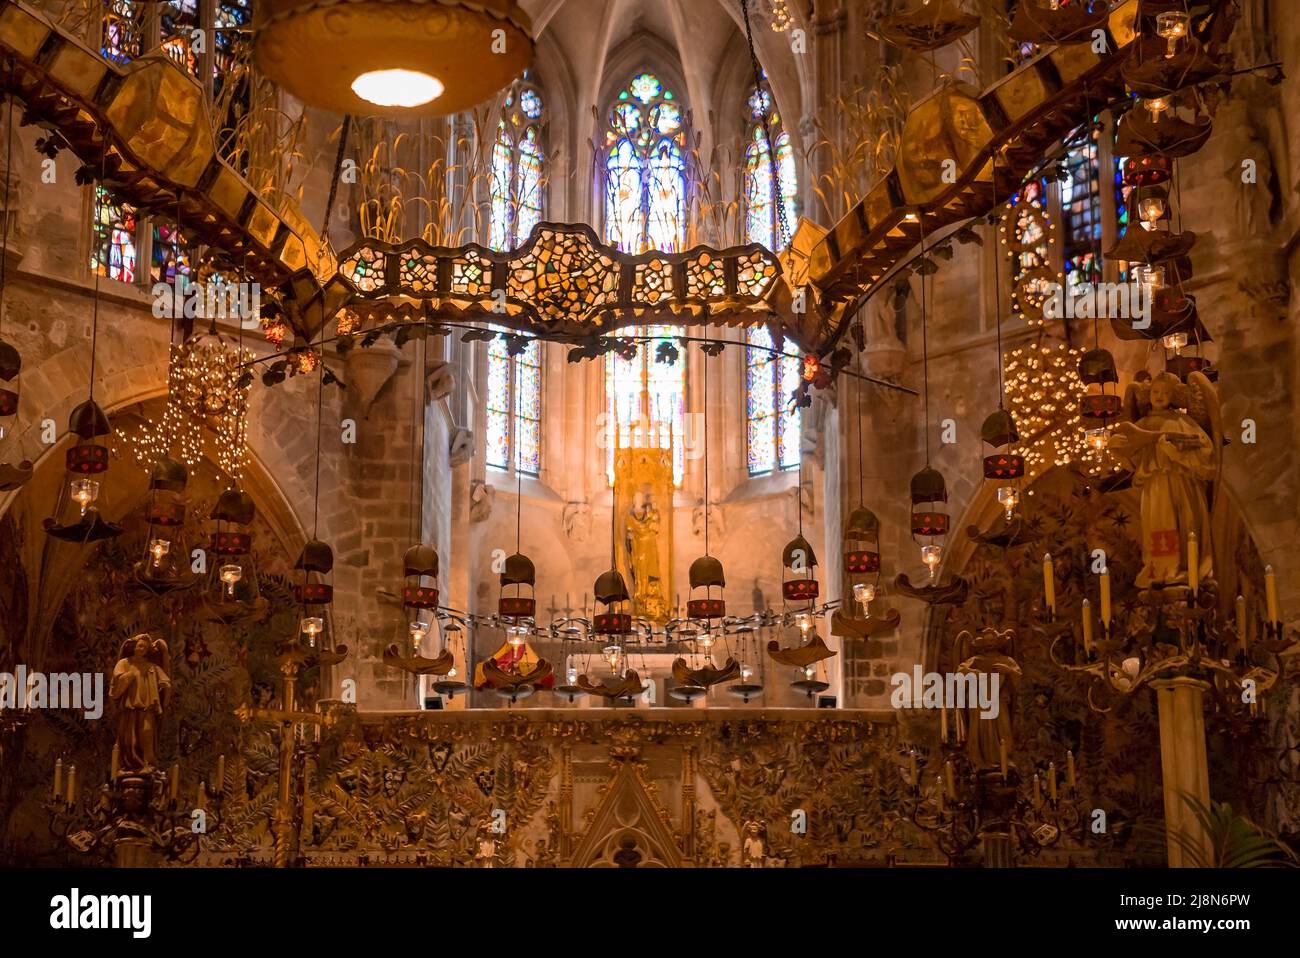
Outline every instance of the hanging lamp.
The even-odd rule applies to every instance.
[[[258,71],[306,104],[345,115],[366,116],[446,115],[472,108],[506,87],[532,63],[531,20],[513,0],[259,0],[254,9],[254,60]]]
[[[161,595],[196,585],[199,580],[191,571],[191,559],[185,535],[186,502],[185,497],[188,481],[188,471],[183,463],[169,458],[161,458],[154,463],[149,479],[149,500],[146,510],[147,530],[141,559],[132,568],[136,582],[154,595]]]
[[[45,520],[44,528],[51,537],[62,541],[88,543],[118,536],[123,531],[121,526],[103,519],[96,504],[100,498],[103,479],[109,468],[110,452],[103,438],[112,434],[109,418],[102,408],[91,398],[76,407],[69,418],[68,429],[78,440],[67,452],[65,459],[67,478],[61,489],[53,516]],[[94,367],[92,347],[92,377]]]

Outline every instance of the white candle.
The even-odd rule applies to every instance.
[[[1235,604],[1235,622],[1238,642],[1238,646],[1244,651],[1246,647],[1246,602],[1244,596],[1240,594],[1236,597]]]
[[[1281,621],[1278,612],[1278,602],[1275,576],[1272,566],[1268,565],[1265,569],[1265,587],[1267,607],[1267,615],[1269,623],[1277,623]]]
[[[1091,654],[1092,648],[1092,631],[1091,608],[1090,601],[1084,598],[1081,605],[1082,634],[1085,651]]]
[[[180,776],[180,770],[179,763],[174,763],[171,770],[171,778],[169,794],[170,799],[174,802],[178,800],[179,796]]]
[[[1048,772],[1048,792],[1050,800],[1055,802],[1057,798],[1057,791],[1056,768],[1055,763],[1049,763]]]
[[[120,745],[114,744],[111,755],[110,768],[110,774],[112,778],[116,778],[120,769]]]
[[[1067,753],[1067,785],[1072,791],[1076,786],[1076,781],[1075,758],[1071,749]]]
[[[225,769],[225,755],[221,754],[218,759],[215,781],[215,788],[217,793],[220,794],[224,792]]]
[[[1193,595],[1197,594],[1199,583],[1199,564],[1197,535],[1193,532],[1188,535],[1187,547],[1188,569],[1188,580]]]
[[[63,795],[63,763],[60,757],[56,761],[54,769],[53,797],[57,799]]]
[[[1054,564],[1050,553],[1045,553],[1043,561],[1043,570],[1045,597],[1046,605],[1049,612],[1054,613],[1056,605],[1054,574]]]
[[[67,783],[67,804],[71,805],[75,804],[76,792],[76,767],[73,765],[68,768]]]
[[[947,711],[945,707],[941,709],[941,742],[947,743],[948,738]]]

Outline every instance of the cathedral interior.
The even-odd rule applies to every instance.
[[[1300,35],[1288,0],[0,0],[0,864],[32,868],[1216,868],[1300,864],[1300,556],[1300,337]]]

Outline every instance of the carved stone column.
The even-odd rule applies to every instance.
[[[1185,794],[1199,801],[1208,808],[1210,800],[1203,705],[1204,693],[1210,686],[1202,680],[1180,676],[1151,682],[1157,695],[1166,829],[1168,836],[1168,860],[1170,867],[1192,867],[1193,863],[1173,836],[1180,833],[1198,844],[1204,852],[1207,839],[1193,811],[1184,799]]]

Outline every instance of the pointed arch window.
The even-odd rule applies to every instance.
[[[685,431],[685,351],[673,362],[660,361],[660,346],[674,343],[679,331],[671,326],[641,326],[625,330],[622,335],[652,337],[649,342],[641,343],[633,357],[624,359],[615,353],[609,354],[606,366],[607,414],[614,421],[607,429],[607,465],[609,482],[613,483],[614,449],[621,447],[672,448],[674,484],[680,485],[684,476],[686,438]]]
[[[767,326],[748,329],[747,340],[751,348],[746,350],[747,440],[747,462],[749,475],[756,476],[797,467],[800,461],[801,410],[793,404],[792,398],[800,379],[800,359],[792,356],[778,356],[769,351],[775,347]]]
[[[687,203],[687,166],[683,148],[685,144],[685,116],[675,94],[653,73],[635,75],[617,95],[608,112],[605,162],[605,239],[625,252],[640,253],[649,249],[678,252],[684,244]]]
[[[797,180],[792,141],[788,132],[783,129],[769,90],[754,87],[746,101],[747,132],[745,156],[744,188],[747,241],[761,244],[772,250],[780,250],[789,242],[789,235],[782,235],[780,211],[784,212],[786,230],[793,230],[796,218],[797,196]]]
[[[514,249],[526,241],[534,227],[541,220],[545,182],[545,157],[543,145],[543,132],[545,121],[545,101],[540,86],[526,74],[512,86],[506,94],[491,157],[489,246],[498,250]]]

